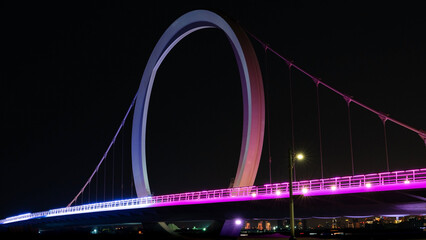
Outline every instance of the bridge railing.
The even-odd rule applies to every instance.
[[[104,202],[88,204],[76,206],[54,209],[48,211],[23,214],[0,220],[0,224],[4,224],[37,218],[50,217],[64,215],[102,211],[126,209],[146,207],[164,204],[183,203],[188,202],[188,204],[194,203],[201,200],[214,202],[216,200],[234,198],[251,198],[264,197],[268,198],[275,197],[287,197],[289,189],[289,184],[286,182],[282,183],[266,184],[262,186],[253,186],[234,188],[220,189],[163,195]],[[310,192],[316,192],[325,191],[325,193],[345,189],[373,188],[376,186],[398,186],[415,183],[426,183],[426,168],[410,170],[377,173],[362,175],[338,177],[324,179],[320,179],[297,181],[293,183],[293,188],[294,194],[307,194]]]

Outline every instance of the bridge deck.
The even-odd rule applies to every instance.
[[[288,182],[283,183],[269,184],[261,186],[253,186],[237,188],[220,189],[163,195],[104,202],[54,209],[47,211],[23,214],[0,220],[0,224],[5,225],[29,220],[81,214],[92,214],[111,211],[119,211],[148,208],[169,207],[175,206],[220,203],[253,201],[288,198]],[[294,182],[293,187],[294,195],[314,198],[317,196],[371,193],[377,192],[405,190],[426,188],[426,169],[411,170],[377,173],[362,175],[328,178]]]

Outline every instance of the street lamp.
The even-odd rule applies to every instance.
[[[295,157],[297,160],[301,160],[305,157],[304,156],[303,154],[299,153],[295,155],[291,149],[289,149],[289,192],[290,220],[290,233],[291,235],[289,240],[294,240],[295,238],[295,234],[294,215],[294,208],[293,189],[293,185],[292,187],[293,179],[293,170],[295,163]]]

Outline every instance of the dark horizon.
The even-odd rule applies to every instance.
[[[424,84],[426,73],[426,16],[416,12],[416,6],[366,6],[355,2],[338,5],[327,3],[258,3],[254,1],[225,3],[205,2],[131,4],[59,5],[49,6],[36,3],[27,7],[11,3],[4,4],[5,38],[1,87],[2,118],[1,183],[0,218],[66,206],[79,191],[98,163],[109,144],[136,92],[147,60],[157,41],[173,21],[190,10],[206,9],[219,11],[233,19],[285,57],[331,86],[365,104],[417,129],[423,129],[426,122]],[[237,168],[241,141],[242,121],[242,100],[239,76],[232,50],[224,34],[214,28],[193,33],[180,42],[165,59],[157,74],[151,97],[148,121],[147,152],[149,175],[152,191],[159,194],[227,187]],[[270,129],[273,182],[281,182],[287,179],[287,152],[291,145],[289,109],[288,66],[270,52],[265,56],[261,45],[251,39],[260,64],[265,83],[269,86]],[[298,72],[292,70],[294,103],[296,149],[305,151],[307,159],[297,167],[297,179],[320,178],[316,89],[312,80]],[[351,167],[346,103],[342,98],[321,87],[320,100],[324,169],[324,177],[351,175]],[[381,172],[386,170],[383,127],[378,116],[351,105],[355,173]],[[390,170],[425,168],[425,143],[416,134],[388,122],[387,131]],[[115,164],[119,166],[123,158],[125,190],[130,191],[130,140],[132,115],[130,115],[114,153]],[[255,184],[260,185],[269,182],[267,132],[265,128],[265,139],[260,166]],[[115,197],[120,195],[120,171],[117,167]]]

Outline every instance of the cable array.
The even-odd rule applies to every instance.
[[[131,103],[123,119],[120,124],[118,129],[115,134],[107,149],[93,172],[84,185],[81,189],[73,199],[67,206],[68,207],[69,207],[76,202],[79,197],[83,194],[87,186],[90,186],[90,184],[95,174],[98,178],[97,174],[102,164],[107,157],[110,150],[113,147],[120,132],[123,127],[130,112],[134,106],[135,102],[137,98],[137,94],[136,94]],[[104,201],[105,199],[105,195],[106,189],[105,190],[106,183],[105,185],[106,177],[106,166],[103,167],[105,167],[104,176]],[[96,182],[96,199],[97,197],[97,180]],[[112,190],[112,194],[114,194],[113,191],[115,190]],[[113,188],[114,187],[114,183],[112,187]]]
[[[317,94],[317,105],[319,140],[321,170],[321,177],[324,177],[323,168],[322,138],[320,114],[319,95],[318,90],[320,85],[341,96],[347,103],[349,137],[350,147],[350,153],[352,169],[352,175],[355,175],[353,154],[352,133],[350,107],[351,103],[355,104],[364,109],[376,115],[381,119],[383,126],[385,147],[386,165],[387,171],[389,171],[389,165],[388,146],[386,132],[386,122],[389,121],[394,123],[417,134],[423,141],[426,147],[426,132],[423,130],[414,128],[391,117],[387,114],[379,111],[362,103],[351,96],[343,93],[332,87],[324,82],[319,78],[314,76],[284,57],[272,48],[253,34],[246,30],[245,31],[265,49],[265,54],[269,51],[281,59],[288,65],[289,71],[289,78],[291,113],[290,112],[291,120],[292,138],[291,142],[293,151],[294,151],[294,129],[292,94],[292,80],[291,73],[292,67],[312,80],[316,86]]]

